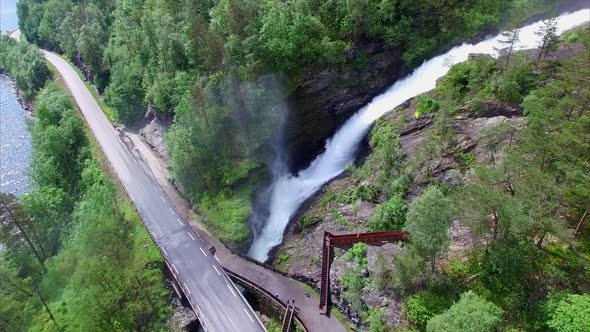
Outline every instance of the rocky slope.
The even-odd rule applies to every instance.
[[[473,163],[484,164],[500,163],[502,146],[510,145],[518,140],[518,133],[525,123],[521,105],[497,101],[492,98],[466,102],[443,124],[450,136],[443,142],[444,148],[431,153],[428,162],[424,162],[425,146],[434,135],[440,123],[437,119],[438,113],[426,114],[416,118],[417,98],[404,104],[386,115],[378,125],[393,125],[399,137],[400,153],[403,160],[403,166],[412,168],[411,182],[403,198],[408,203],[432,182],[444,186],[461,186],[472,171],[470,167]],[[382,200],[379,196],[365,197],[354,194],[361,188],[373,185],[370,178],[360,181],[354,169],[330,183],[308,203],[301,213],[291,224],[285,235],[285,240],[275,256],[274,266],[319,289],[322,235],[325,230],[334,233],[369,231],[368,220]],[[358,264],[346,258],[345,250],[337,249],[331,272],[332,302],[343,311],[349,320],[355,324],[362,323],[359,314],[353,310],[343,297],[342,276]],[[404,324],[404,318],[400,310],[400,295],[390,290],[380,290],[370,283],[362,290],[362,300],[366,305],[386,308],[385,319],[390,326]],[[454,221],[449,231],[451,244],[445,260],[458,257],[476,244],[469,242],[469,229]],[[367,253],[368,264],[364,274],[370,276],[375,274],[375,263],[378,252],[387,258],[386,266],[395,270],[395,255],[405,249],[395,244],[386,244],[380,247],[369,246]],[[583,51],[583,45],[575,43],[562,43],[558,50],[545,59],[549,62],[573,57]],[[511,128],[511,133],[503,137],[492,150],[485,131],[502,124],[507,128]],[[531,62],[536,61],[537,50],[524,52]],[[540,68],[536,74],[544,74]],[[538,85],[544,85],[547,81],[541,81]],[[365,163],[371,163],[371,159],[367,158]],[[435,96],[434,91],[426,94]]]
[[[360,198],[352,202],[346,200],[346,196],[363,184],[355,183],[352,175],[348,174],[333,181],[315,197],[301,216],[293,222],[289,229],[284,242],[276,255],[275,266],[283,270],[298,279],[306,281],[319,289],[321,271],[320,266],[322,235],[325,230],[334,233],[357,232],[369,231],[366,223],[376,207],[378,198],[374,201],[368,201]],[[490,162],[490,155],[482,145],[481,132],[484,128],[492,127],[502,123],[512,123],[518,128],[522,123],[522,111],[516,106],[489,100],[482,103],[479,111],[468,116],[462,113],[448,122],[455,134],[455,153],[440,156],[431,162],[430,167],[435,178],[440,182],[455,185],[464,180],[465,161],[458,156],[463,154],[472,153],[478,162]],[[417,106],[410,102],[386,116],[385,121],[398,124],[398,131],[403,154],[408,158],[414,155],[422,142],[429,137],[433,122],[433,115],[427,115],[416,119],[413,115]],[[342,296],[341,278],[354,262],[348,262],[344,257],[343,250],[337,249],[331,273],[332,300],[348,317],[354,323],[360,322],[358,314],[352,311]],[[363,302],[369,305],[379,307],[387,303],[385,318],[390,325],[397,325],[402,321],[396,295],[373,287],[368,287],[363,294]],[[381,247],[369,247],[367,254],[368,266],[366,273],[370,275],[374,273],[374,264],[378,252],[382,253],[390,262],[401,249],[397,244],[386,244]],[[468,249],[473,244],[464,242],[466,229],[456,222],[450,230],[451,244],[450,256]],[[406,197],[408,201],[417,194],[434,179],[421,176],[426,170],[418,168]]]

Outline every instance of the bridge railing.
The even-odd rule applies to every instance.
[[[225,269],[225,272],[231,277],[253,288],[254,288],[260,292],[265,296],[270,299],[281,307],[286,310],[288,305],[279,298],[266,290],[247,278],[237,274],[229,270]],[[305,324],[296,311],[293,307],[293,315],[296,321],[303,327],[304,331],[309,332],[311,331]]]

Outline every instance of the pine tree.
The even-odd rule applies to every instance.
[[[542,37],[540,44],[540,48],[537,60],[537,64],[549,54],[549,52],[554,51],[558,45],[557,26],[557,22],[555,17],[554,17],[547,20],[543,21],[543,24],[536,33],[538,35]]]
[[[508,45],[507,50],[506,61],[503,70],[504,71],[508,68],[514,49],[515,44],[519,41],[519,35],[520,31],[519,28],[515,27],[501,33],[501,34],[503,38],[499,40],[500,43]]]

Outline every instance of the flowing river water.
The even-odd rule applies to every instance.
[[[294,175],[287,172],[285,167],[279,165],[274,171],[274,180],[267,192],[270,200],[267,214],[261,214],[265,220],[253,220],[254,223],[260,222],[263,226],[261,231],[254,234],[254,240],[248,252],[249,256],[261,262],[266,261],[271,250],[282,242],[285,229],[291,218],[303,203],[323,186],[327,182],[342,173],[354,159],[359,144],[375,121],[383,115],[409,99],[434,88],[438,79],[446,74],[452,65],[466,61],[470,53],[487,54],[497,57],[500,49],[505,48],[505,44],[500,42],[504,37],[500,34],[476,44],[465,44],[453,48],[445,54],[437,56],[425,62],[410,75],[394,84],[385,92],[375,98],[354,115],[326,142],[325,151],[321,154],[305,169]],[[515,46],[515,50],[537,48],[542,37],[536,34],[543,22],[537,22],[519,29],[519,40]],[[557,18],[558,34],[590,20],[590,9],[584,9],[575,12],[562,14]]]
[[[31,151],[30,139],[31,139],[27,124],[27,119],[29,116],[18,100],[15,86],[11,79],[6,75],[0,73],[0,192],[9,193],[20,195],[28,191],[30,184],[29,180],[26,175],[26,169],[28,168]],[[16,12],[16,6],[17,0],[2,0],[0,3],[0,33],[5,33],[18,28],[18,18]]]

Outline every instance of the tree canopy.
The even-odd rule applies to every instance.
[[[451,306],[448,310],[441,314],[435,316],[430,319],[427,324],[426,331],[431,332],[450,332],[454,331],[477,332],[481,331],[486,332],[494,332],[501,322],[503,310],[494,304],[477,295],[471,291],[461,294],[460,300]]]

